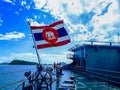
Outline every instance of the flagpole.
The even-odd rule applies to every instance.
[[[41,65],[41,59],[39,55],[35,41],[34,36],[33,38],[33,33],[30,27],[30,22],[28,20],[28,23],[32,36],[34,44],[35,49],[37,56],[39,65],[40,63]]]

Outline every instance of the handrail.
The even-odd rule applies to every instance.
[[[33,88],[35,84],[34,81],[35,83],[38,78],[40,74],[42,78],[45,78],[48,72],[48,71],[45,70],[46,72],[44,77],[40,72],[42,71],[38,71],[38,73],[35,72],[31,74],[26,78],[28,79],[26,79],[15,88],[14,90],[16,90],[21,86],[23,85],[22,89],[23,88],[24,90],[25,86],[24,85],[26,80],[29,80],[29,83]],[[43,69],[43,71],[44,71],[44,70]],[[46,77],[46,79],[47,79],[47,78]],[[49,79],[49,78],[48,77],[48,79]],[[53,81],[52,80],[52,82],[53,82]]]
[[[120,82],[117,82],[118,81],[110,80],[111,79],[104,78],[93,74],[93,73],[92,76],[97,77],[107,81],[110,81],[118,84],[120,84]],[[110,77],[114,77],[114,76],[107,75],[102,73],[94,72],[93,71],[89,71],[89,72],[92,72],[98,74],[98,75],[105,75]],[[89,74],[86,72],[86,70],[83,69],[80,70],[85,72],[80,72],[85,74]],[[115,78],[118,78],[118,77],[115,77]],[[119,78],[120,78],[120,77]]]
[[[29,80],[27,79],[32,75],[34,74],[31,74],[28,78],[24,79],[13,82],[10,83],[2,86],[0,86],[0,89],[8,87],[14,85],[18,83],[21,83],[22,86],[22,83],[26,81],[27,80]],[[16,73],[26,71],[30,71],[28,70],[30,69],[26,69],[24,70],[20,70],[11,72],[1,73],[0,76],[5,75]],[[31,69],[30,70],[32,70],[37,69],[35,68]],[[14,90],[17,90],[17,86],[16,89]],[[19,86],[19,85],[18,84],[18,86]]]
[[[23,81],[24,79],[20,80],[19,80],[5,85],[1,86],[0,85],[0,89],[8,87],[14,85]]]
[[[85,42],[90,42],[91,44],[96,43],[107,43],[105,44],[109,43],[110,45],[114,44],[118,44],[119,46],[120,42],[112,42],[100,41],[90,41],[86,40]]]
[[[84,68],[94,70],[103,71],[107,72],[112,73],[120,74],[120,72],[111,70],[100,69],[88,67],[84,67],[78,66],[78,68]]]
[[[117,78],[120,79],[120,77],[114,76],[115,75],[110,75],[98,72],[88,71],[85,73],[89,72],[93,72],[93,73],[105,76],[113,78]],[[83,69],[80,70],[83,71]],[[84,71],[86,71],[85,69]]]
[[[108,79],[98,76],[92,74],[92,76],[100,78],[106,81],[110,81],[115,83],[120,84],[120,82],[119,82],[112,80]],[[86,75],[87,73],[88,72],[84,72]],[[82,72],[82,73],[83,73],[83,72]]]
[[[28,78],[32,76],[34,73],[30,75],[25,79],[24,80],[24,81],[19,84],[14,90],[17,90],[24,82],[28,80]]]

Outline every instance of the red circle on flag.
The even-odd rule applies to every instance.
[[[45,28],[42,33],[42,35],[43,39],[52,44],[53,44],[57,41],[58,37],[58,34],[57,30],[53,29],[55,28],[47,27],[49,28]]]

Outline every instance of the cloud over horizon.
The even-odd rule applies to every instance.
[[[14,5],[15,5],[14,1],[12,0],[2,0],[5,2],[10,3]]]
[[[34,62],[38,62],[37,55],[33,53],[29,52],[25,53],[12,53],[8,56],[1,56],[0,59],[0,63],[7,62],[11,62],[13,60],[17,60],[15,59],[20,60],[22,60]],[[63,62],[64,59],[64,62],[69,63],[73,62],[71,61],[73,60],[69,60],[66,58],[66,54],[42,54],[40,55],[42,62],[42,64],[53,64],[53,62],[60,63],[58,62]]]
[[[21,39],[25,37],[25,34],[20,32],[12,31],[14,32],[10,32],[5,34],[0,34],[0,40],[8,40],[17,39]]]

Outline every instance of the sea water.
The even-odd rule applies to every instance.
[[[21,84],[19,83],[17,83],[13,85],[10,84],[20,80],[25,79],[24,73],[27,71],[31,71],[32,73],[35,72],[36,68],[36,66],[32,65],[0,65],[0,90],[13,90],[19,85]],[[90,80],[85,77],[85,76],[78,74],[74,73],[71,71],[67,70],[63,70],[63,75],[61,76],[64,82],[64,79],[67,79],[68,81],[69,76],[74,76],[75,78],[75,79],[77,86],[77,90],[120,90],[120,88],[114,87],[111,86],[104,82],[99,81],[95,80]],[[55,90],[56,86],[55,87],[56,83],[55,85],[54,83],[53,88]],[[17,90],[21,90],[21,87],[17,89]],[[3,87],[4,86],[6,87]]]
[[[24,75],[25,72],[28,71],[34,72],[36,69],[37,68],[33,65],[0,65],[0,90],[14,90],[20,83],[19,82],[15,84],[15,82],[25,79],[26,79]],[[20,90],[20,89],[21,88],[17,89]],[[15,85],[12,85],[13,84]]]

